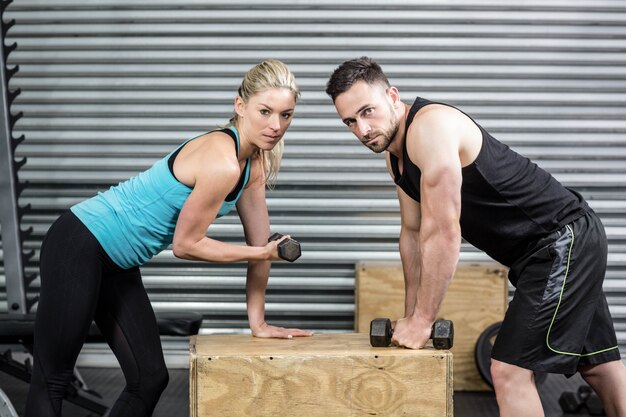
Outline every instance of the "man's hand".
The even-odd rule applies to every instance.
[[[400,347],[404,347],[412,349],[419,349],[423,348],[431,337],[432,323],[422,319],[414,315],[397,320],[395,324],[392,340],[392,344]]]
[[[277,338],[290,339],[294,337],[305,337],[314,335],[312,332],[294,328],[286,328],[269,325],[264,321],[261,325],[252,330],[252,334],[254,337],[267,338]]]

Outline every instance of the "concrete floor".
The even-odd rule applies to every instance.
[[[163,394],[153,416],[158,417],[185,417],[189,415],[188,369],[171,369],[169,385]],[[80,372],[89,388],[99,393],[106,404],[112,404],[124,384],[124,379],[120,370],[111,368],[81,368]],[[498,416],[497,405],[493,393],[458,392],[454,393],[454,417],[485,417]],[[571,415],[562,413],[558,403],[558,399],[562,392],[568,390],[575,391],[584,381],[577,375],[570,379],[557,375],[550,375],[541,387],[540,392],[545,411],[546,417],[581,416],[581,414]],[[22,381],[4,373],[0,373],[0,386],[11,401],[20,416],[24,416],[25,405],[28,385]],[[74,405],[65,403],[63,417],[83,417],[96,415]]]

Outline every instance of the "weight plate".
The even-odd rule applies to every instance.
[[[491,358],[491,352],[496,338],[500,329],[502,322],[496,322],[485,329],[478,339],[476,344],[475,353],[475,357],[476,363],[479,373],[485,382],[493,389],[493,380],[490,372]],[[547,377],[547,373],[535,372],[535,382],[538,387],[544,383]]]
[[[2,389],[0,389],[0,417],[19,417],[11,402]]]

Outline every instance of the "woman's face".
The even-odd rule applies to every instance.
[[[290,125],[296,104],[293,92],[287,88],[273,88],[256,94],[249,98],[248,103],[244,103],[240,97],[235,98],[235,108],[238,115],[238,127],[252,144],[263,150],[270,150],[280,141]]]

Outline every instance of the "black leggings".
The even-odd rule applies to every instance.
[[[65,390],[73,374],[74,365],[94,319],[120,364],[126,380],[126,386],[108,416],[150,416],[169,379],[163,355],[156,319],[146,292],[143,286],[138,268],[122,269],[109,258],[95,238],[73,213],[69,212],[60,217],[51,227],[42,244],[40,259],[41,288],[34,333],[34,364],[26,411],[26,417],[60,417]]]

